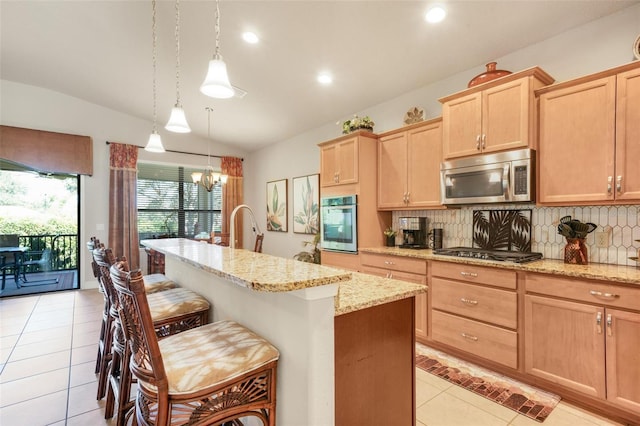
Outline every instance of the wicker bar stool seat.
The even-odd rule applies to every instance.
[[[120,299],[120,315],[126,339],[132,352],[130,367],[138,385],[135,407],[137,425],[147,426],[188,425],[218,425],[228,422],[235,425],[240,424],[239,418],[253,416],[261,420],[264,425],[274,426],[276,419],[276,375],[279,351],[259,335],[232,321],[222,321],[210,324],[159,340],[156,334],[151,331],[153,320],[148,298],[144,293],[140,270],[126,272],[126,266],[118,263],[110,268],[112,281]]]
[[[106,365],[102,364],[99,372],[98,385],[98,396],[106,394],[105,413],[105,418],[112,418],[117,406],[116,425],[125,425],[127,413],[134,404],[130,400],[130,392],[132,381],[131,373],[129,368],[130,352],[126,344],[119,316],[119,300],[108,269],[117,261],[111,250],[101,245],[93,253],[94,259],[99,267],[102,284],[110,299],[110,315],[112,323],[112,331],[110,353],[109,357],[102,357],[108,361]],[[159,338],[178,333],[196,327],[200,327],[208,322],[209,302],[201,296],[194,292],[179,287],[155,292],[148,295],[153,301],[150,305],[153,311],[153,330]],[[118,264],[127,265],[126,258]],[[142,285],[146,287],[143,279],[141,276]]]
[[[96,398],[99,400],[105,397],[107,388],[106,385],[108,366],[111,356],[113,333],[113,317],[110,313],[111,302],[107,292],[104,288],[100,274],[100,268],[96,262],[92,252],[101,246],[100,240],[92,236],[86,245],[92,256],[92,260],[91,264],[93,273],[98,282],[100,292],[103,293],[104,305],[101,328],[99,338],[99,342],[94,373],[99,374],[99,383]],[[143,276],[145,287],[145,291],[149,294],[179,287],[176,283],[168,278],[163,274],[157,273]]]

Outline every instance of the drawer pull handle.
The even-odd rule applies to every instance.
[[[614,299],[619,297],[619,295],[611,293],[605,293],[598,291],[592,290],[591,289],[590,294],[597,297],[602,297],[607,298]]]
[[[602,321],[602,313],[600,312],[598,312],[596,316],[596,322],[597,332],[598,334],[602,334],[602,329],[601,325]]]
[[[607,316],[606,326],[607,324],[607,336],[611,337],[612,335],[612,316],[613,315],[609,314]]]
[[[465,298],[461,298],[460,301],[465,304],[474,306],[478,304],[478,301],[476,300],[467,299]]]
[[[461,332],[461,336],[466,339],[473,341],[478,341],[478,337],[476,336],[470,335],[463,332],[462,334]]]
[[[394,265],[394,262],[392,261],[384,261],[384,264],[387,265]]]
[[[468,272],[462,271],[461,274],[462,276],[467,277],[476,277],[479,275],[476,273],[472,272]]]

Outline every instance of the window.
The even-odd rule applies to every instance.
[[[201,169],[164,165],[138,163],[137,195],[138,211],[138,230],[140,240],[163,237],[193,237],[199,234],[208,236],[211,231],[221,231],[221,212],[222,200],[221,185],[216,185],[212,191],[208,192],[199,185],[192,183],[191,172],[201,172]]]

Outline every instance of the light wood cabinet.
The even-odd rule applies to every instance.
[[[640,63],[633,63],[628,65],[538,90],[537,94],[540,100],[540,137],[538,155],[538,202],[545,204],[592,204],[640,202],[640,145],[637,141],[640,136]]]
[[[431,338],[436,341],[514,369],[518,368],[518,313],[517,279],[514,271],[445,262],[431,262],[431,278],[430,282],[431,304]]]
[[[553,276],[537,274],[526,274],[525,315],[525,372],[596,398],[604,399],[626,410],[640,414],[640,363],[638,359],[638,348],[640,344],[640,304],[636,302],[640,296],[640,290],[577,279],[557,278]],[[619,309],[613,305],[625,308],[633,308],[635,313]],[[565,283],[571,283],[567,296],[564,291]],[[574,295],[576,300],[564,300]]]
[[[442,160],[442,120],[439,118],[412,125],[406,128],[397,130],[380,135],[378,146],[378,208],[391,210],[442,207],[439,183],[440,164]]]
[[[321,186],[331,186],[358,183],[358,152],[359,145],[357,135],[348,135],[344,137],[326,144],[321,144],[321,173],[320,171]]]
[[[427,286],[427,264],[425,260],[404,258],[400,257],[369,253],[361,253],[361,272],[373,275],[401,280],[423,285]],[[423,342],[427,341],[428,333],[427,320],[428,298],[428,292],[419,295],[415,297],[415,334],[417,339]]]
[[[528,70],[512,74],[471,88],[439,100],[443,105],[443,158],[448,159],[498,151],[529,147],[536,148],[536,114],[534,90],[553,83],[553,78],[539,68],[535,67]]]

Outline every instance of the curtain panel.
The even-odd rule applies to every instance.
[[[109,245],[117,257],[126,257],[132,270],[140,267],[137,216],[137,169],[138,147],[134,145],[119,144],[110,142],[110,149],[109,216]]]
[[[243,203],[243,176],[242,159],[235,157],[221,157],[221,173],[229,176],[226,184],[222,186],[222,233],[230,233],[230,215],[234,208]],[[236,215],[235,226],[235,248],[242,248],[243,236],[243,221],[241,215]]]

